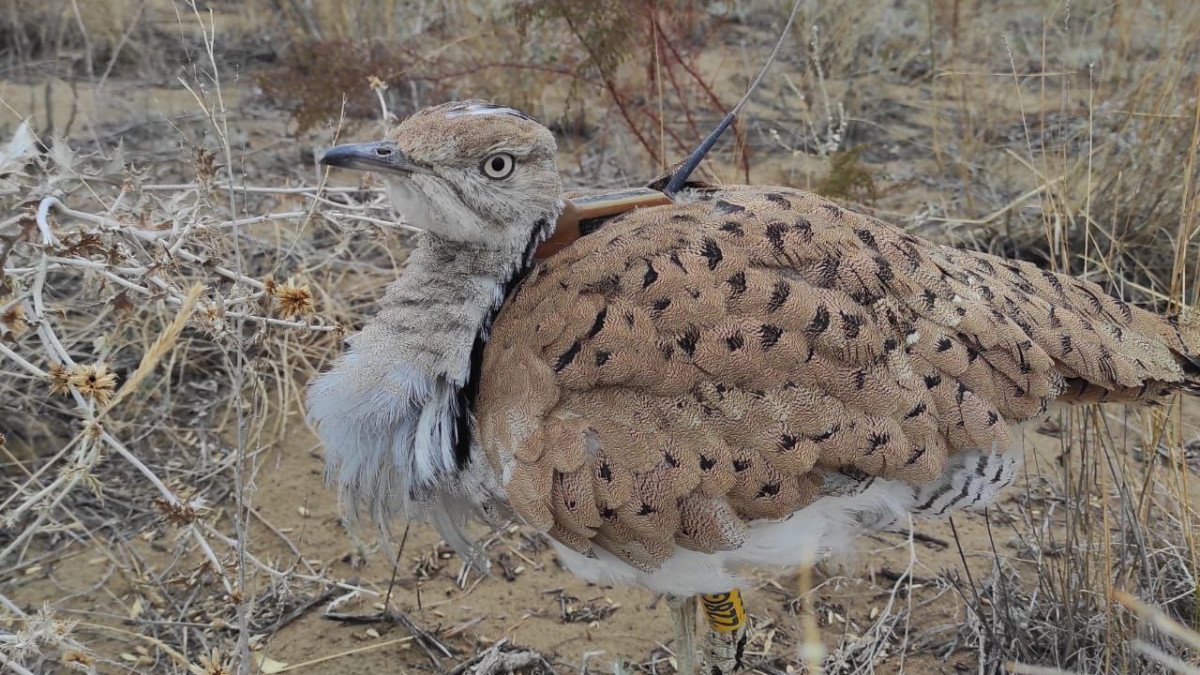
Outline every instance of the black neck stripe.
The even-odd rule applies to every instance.
[[[460,471],[469,465],[474,416],[477,406],[482,369],[483,356],[491,329],[500,307],[491,308],[474,340],[470,356],[469,374],[466,382],[457,392],[457,413],[454,449],[456,466]],[[524,252],[523,257],[504,284],[502,297],[507,299],[517,285],[524,279],[532,265],[534,250],[550,235],[552,227],[548,219],[543,218],[535,224]]]

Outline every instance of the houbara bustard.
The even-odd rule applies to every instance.
[[[691,670],[695,596],[702,596],[710,622],[705,672],[723,672],[738,664],[743,637],[738,568],[747,565],[796,565],[849,545],[861,529],[986,504],[1012,480],[1019,455],[1012,439],[1016,426],[1043,413],[1052,402],[1151,401],[1200,385],[1200,334],[1179,317],[1155,315],[1106,294],[1095,284],[995,256],[938,245],[812,194],[780,186],[692,186],[667,203],[620,212],[544,261],[534,256],[565,210],[552,133],[522,112],[473,100],[428,108],[403,121],[385,141],[332,147],[323,157],[325,165],[378,172],[399,212],[423,231],[401,277],[386,289],[378,313],[348,340],[349,350],[308,391],[308,413],[325,444],[328,469],[348,505],[364,508],[381,524],[397,516],[431,521],[466,558],[477,556],[459,528],[472,514],[494,524],[513,517],[551,537],[564,565],[586,580],[639,586],[672,596],[680,669]]]

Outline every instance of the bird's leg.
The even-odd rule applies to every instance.
[[[674,652],[679,675],[696,675],[696,655],[695,644],[696,622],[696,596],[685,597],[669,596],[668,601],[674,626]]]
[[[702,667],[704,673],[714,675],[729,675],[743,668],[743,660],[748,634],[748,627],[745,610],[739,590],[734,589],[726,593],[700,596],[710,630],[704,636],[702,654]]]

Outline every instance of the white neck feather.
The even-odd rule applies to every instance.
[[[492,496],[477,476],[461,476],[469,461],[470,420],[468,411],[473,349],[478,338],[485,340],[494,314],[502,304],[510,281],[525,269],[530,252],[552,231],[554,217],[525,228],[523,241],[500,247],[450,241],[424,233],[402,276],[387,288],[378,314],[347,340],[350,348],[333,367],[310,383],[307,400],[309,420],[325,443],[328,480],[338,483],[341,499],[353,515],[363,506],[382,527],[397,515],[420,519],[433,518],[450,542],[446,526],[460,514],[446,514]]]

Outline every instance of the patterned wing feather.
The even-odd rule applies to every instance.
[[[678,547],[707,552],[737,548],[751,522],[784,518],[823,495],[838,495],[881,477],[925,486],[917,510],[942,511],[971,486],[936,481],[956,463],[976,462],[979,476],[1011,474],[1012,462],[995,456],[1010,447],[1010,425],[1040,414],[1052,400],[1149,400],[1195,382],[1196,334],[1180,325],[1109,297],[1093,284],[1040,270],[1031,264],[937,246],[872,217],[853,212],[811,194],[786,189],[742,187],[702,195],[693,202],[629,212],[535,267],[502,308],[485,354],[478,419],[481,446],[504,479],[512,507],[529,522],[583,553],[598,545],[640,569],[652,570]]]

